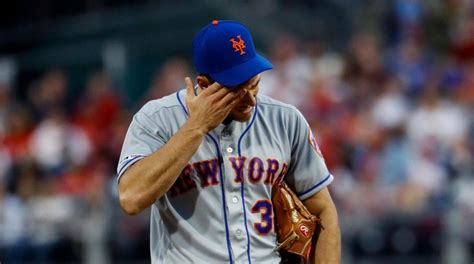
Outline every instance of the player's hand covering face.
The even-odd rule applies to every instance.
[[[198,78],[198,82],[199,84],[197,93],[200,94],[204,91],[216,87],[213,85],[218,85],[219,89],[223,89],[228,92],[233,93],[243,93],[242,98],[236,98],[236,101],[231,102],[233,106],[226,118],[237,121],[242,122],[249,120],[252,115],[252,111],[256,104],[256,97],[258,93],[259,89],[259,84],[261,77],[260,73],[249,80],[240,85],[233,87],[224,87],[216,82],[212,81],[208,77],[200,76]]]
[[[239,103],[246,96],[247,90],[243,89],[230,89],[222,86],[216,82],[208,86],[204,89],[199,89],[197,96],[194,92],[194,87],[193,83],[189,77],[185,77],[187,91],[185,103],[188,109],[189,117],[188,121],[192,122],[193,126],[205,133],[206,133],[215,128],[227,118],[229,114]]]

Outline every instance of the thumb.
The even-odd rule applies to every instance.
[[[185,78],[186,88],[186,92],[187,98],[191,98],[195,97],[194,90],[194,86],[192,80],[188,77]]]

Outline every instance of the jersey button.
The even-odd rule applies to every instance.
[[[229,137],[230,136],[230,132],[228,131],[223,131],[222,134],[223,137]]]
[[[232,199],[233,202],[236,203],[238,202],[238,199],[235,195]]]
[[[237,231],[236,229],[236,234],[237,236],[241,236],[242,232],[239,228]]]
[[[229,146],[229,148],[228,146],[226,150],[227,152],[228,153],[232,153],[234,149],[233,148]]]

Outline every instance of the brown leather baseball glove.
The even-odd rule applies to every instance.
[[[313,237],[314,236],[316,241],[320,230],[322,228],[320,218],[311,214],[295,194],[287,185],[283,180],[275,184],[272,189],[272,199],[274,211],[278,243],[277,248],[280,252],[284,263],[289,254],[295,254],[303,258],[305,264],[308,260]]]

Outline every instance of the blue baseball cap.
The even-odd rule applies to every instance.
[[[224,86],[235,86],[244,83],[256,75],[262,72],[273,68],[273,66],[268,60],[256,53],[253,41],[250,33],[246,27],[239,22],[226,20],[215,20],[199,31],[194,38],[192,46],[192,53],[193,63],[198,73],[210,75],[212,79]]]

